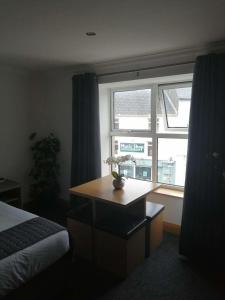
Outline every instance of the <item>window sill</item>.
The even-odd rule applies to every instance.
[[[180,190],[174,189],[163,187],[162,186],[160,187],[155,190],[154,189],[154,193],[157,193],[158,194],[170,196],[176,198],[183,199],[184,195],[184,192]]]

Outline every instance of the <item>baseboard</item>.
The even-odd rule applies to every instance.
[[[168,232],[172,234],[177,235],[179,236],[180,234],[181,226],[176,224],[165,222],[163,222],[163,227],[165,232]]]

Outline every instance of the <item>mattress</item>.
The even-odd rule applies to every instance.
[[[28,247],[0,260],[0,298],[8,294],[9,292],[25,283],[34,276],[53,264],[65,254],[69,251],[69,238],[67,230],[65,229],[50,236]],[[36,215],[8,205],[0,201],[0,231],[3,231],[22,223],[37,217]]]

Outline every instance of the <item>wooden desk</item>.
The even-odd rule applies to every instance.
[[[68,227],[75,241],[75,249],[77,243],[77,251],[85,258],[91,258],[97,265],[124,277],[137,265],[144,259],[145,255],[146,234],[145,233],[146,211],[146,196],[160,186],[160,184],[128,178],[122,190],[115,190],[112,184],[113,177],[109,175],[72,188],[69,192],[74,195],[90,199],[91,208],[84,208],[91,213],[92,219],[84,225],[80,218],[68,217]],[[93,251],[88,251],[90,244],[90,239],[92,239]]]
[[[129,178],[126,180],[124,188],[120,190],[116,190],[112,185],[112,181],[113,179],[111,175],[106,176],[89,182],[72,188],[70,189],[70,193],[87,198],[103,201],[110,204],[121,205],[128,205],[144,197],[151,192],[152,192],[160,186],[160,184],[139,180]]]
[[[98,205],[99,217],[101,219],[101,213],[107,217],[109,217],[109,205],[110,207],[110,214],[115,216],[115,213],[118,216],[128,213],[133,216],[138,218],[139,220],[143,220],[146,215],[146,196],[151,192],[152,192],[160,186],[160,184],[139,180],[129,178],[126,180],[124,188],[119,190],[114,189],[112,182],[113,179],[111,175],[106,176],[69,189],[71,194],[87,198],[92,200],[92,222],[94,226],[96,222],[96,202],[101,202],[104,204]]]

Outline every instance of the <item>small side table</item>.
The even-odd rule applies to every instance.
[[[21,188],[20,184],[14,181],[6,179],[5,181],[1,182],[0,183],[0,201],[4,202],[10,205],[20,208],[22,208],[21,189]]]

